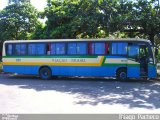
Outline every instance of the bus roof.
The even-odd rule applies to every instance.
[[[9,40],[4,42],[7,43],[15,43],[30,42],[71,42],[75,41],[77,42],[80,41],[78,42],[83,41],[126,41],[130,42],[128,41],[141,42],[146,42],[150,43],[150,40],[144,39],[132,38],[128,38],[114,39],[110,39],[103,38],[99,39],[46,39],[32,40]]]

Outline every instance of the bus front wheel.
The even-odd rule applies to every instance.
[[[117,71],[117,79],[120,80],[126,80],[127,78],[127,70],[125,69],[121,69]]]
[[[51,68],[46,67],[42,67],[39,72],[39,77],[40,75],[41,79],[47,80],[51,79],[52,75],[52,73],[50,69]]]

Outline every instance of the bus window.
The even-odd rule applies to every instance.
[[[22,55],[26,55],[27,53],[27,45],[25,44],[21,44],[21,50],[20,54]]]
[[[85,43],[77,43],[77,54],[82,54],[80,55],[84,54],[87,54],[87,44]]]
[[[46,48],[46,47],[44,43],[39,43],[41,44],[36,44],[36,55],[45,55],[45,51],[47,50],[45,50]]]
[[[122,43],[118,42],[116,43],[112,43],[112,55],[126,55],[127,53],[127,48],[128,44],[123,42]]]
[[[68,43],[68,47],[67,54],[74,55],[72,54],[76,54],[76,43]]]
[[[8,44],[6,48],[7,48],[6,53],[8,55],[13,55],[13,45],[12,44]]]
[[[105,43],[95,43],[95,54],[105,54]]]
[[[117,54],[117,43],[112,43],[112,54]]]
[[[56,54],[59,54],[57,55],[61,54],[65,54],[65,43],[56,43]]]
[[[46,49],[45,51],[46,47],[45,44],[41,43],[37,44],[38,43],[34,44],[29,44],[28,47],[28,55],[45,55],[45,53]]]
[[[52,43],[50,47],[51,47],[51,55],[52,55],[56,54],[56,50],[55,47],[56,49],[56,44],[54,43]]]
[[[36,53],[36,44],[29,44],[28,47],[28,55],[35,55]]]
[[[132,58],[138,58],[139,54],[139,46],[137,45],[131,45],[133,46],[129,46],[128,49],[128,56]]]
[[[146,46],[140,46],[139,52],[139,56],[140,58],[149,56],[148,49],[148,47]]]
[[[20,55],[21,50],[20,47],[21,49],[20,45],[21,44],[16,44],[15,47],[15,55]]]
[[[26,44],[15,44],[15,55],[26,55],[27,51],[27,47]]]
[[[118,54],[126,55],[127,53],[127,48],[128,44],[126,43],[118,43]]]
[[[95,55],[99,54],[102,55],[100,54],[105,54],[106,52],[105,48],[106,49],[105,43],[99,43],[101,42],[93,43],[90,42],[88,45],[88,53],[91,55],[97,54]]]

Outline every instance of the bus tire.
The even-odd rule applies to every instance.
[[[127,78],[127,70],[125,69],[119,69],[117,72],[116,76],[117,80],[125,81]]]
[[[39,74],[40,78],[44,80],[48,80],[51,79],[52,75],[52,72],[50,68],[46,67],[42,67],[41,69],[40,67]]]

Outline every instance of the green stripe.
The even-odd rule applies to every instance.
[[[127,64],[128,67],[140,67],[140,64]]]
[[[104,57],[102,64],[103,67],[105,64],[106,57]]]
[[[1,58],[96,58],[99,56],[4,56]]]
[[[105,66],[120,66],[131,67],[134,66],[132,67],[137,67],[141,65],[137,64],[129,64],[117,63],[106,63],[102,65]]]

